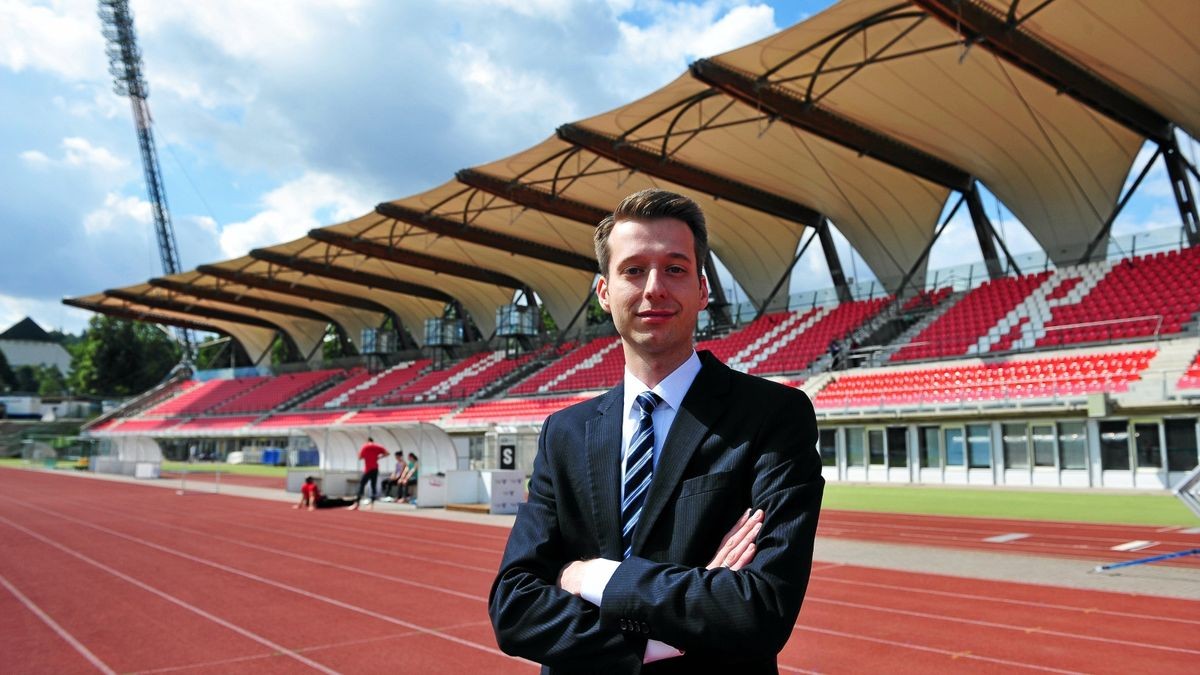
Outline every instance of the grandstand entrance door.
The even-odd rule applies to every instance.
[[[1135,463],[1134,476],[1135,488],[1165,489],[1167,484],[1164,466],[1162,429],[1161,420],[1136,420],[1130,420],[1130,440],[1133,459]]]

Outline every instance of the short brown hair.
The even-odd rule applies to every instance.
[[[672,218],[685,222],[693,234],[698,277],[702,276],[708,251],[708,239],[705,217],[699,205],[688,197],[656,188],[648,188],[630,195],[621,201],[612,214],[604,218],[595,230],[594,239],[595,251],[601,276],[607,276],[610,257],[609,238],[613,228],[619,222],[636,219],[645,220]]]

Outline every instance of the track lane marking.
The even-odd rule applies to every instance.
[[[814,577],[824,582],[831,582],[905,592],[920,593],[965,599],[980,600],[1036,607],[1080,612],[1084,614],[1100,614],[1142,620],[1156,620],[1188,624],[1200,626],[1200,620],[1193,620],[1103,609],[1092,607],[1081,607],[1034,601],[1004,598],[951,591],[945,591],[916,588],[885,583],[843,579],[823,576],[817,577],[814,573]],[[1074,589],[1100,593],[1113,593],[1113,591]],[[1000,582],[1004,583],[1020,583],[1018,582]]]
[[[809,596],[805,598],[805,602],[815,602],[859,609],[926,619],[933,619],[950,622],[1029,633],[1028,627],[976,619],[962,618],[897,608],[890,608],[825,598]],[[1200,650],[1162,645],[1156,645],[1133,641],[1085,635],[1054,630],[1034,630],[1034,632],[1045,635],[1132,647],[1194,655],[1200,655]]]
[[[49,627],[63,640],[69,644],[84,658],[101,672],[107,675],[116,675],[116,672],[112,669],[44,611],[39,606],[26,596],[2,574],[0,574],[0,584],[40,620]]]
[[[210,613],[194,605],[150,585],[90,557],[72,550],[64,545],[26,528],[4,516],[0,515],[0,521],[23,533],[148,592],[274,650],[290,657],[318,671],[331,675],[341,675],[336,671],[328,668],[260,635]]]
[[[950,657],[951,659],[960,658],[983,661],[1002,665],[1070,675],[1086,675],[1081,671],[1074,671],[986,656],[961,651],[957,652],[929,646],[902,642],[864,635],[860,633],[848,633],[841,631],[804,625],[798,625],[792,630],[813,632],[846,638],[855,641],[865,641],[897,647],[932,653]]]
[[[512,657],[496,649],[446,633],[376,612],[320,594],[289,586],[249,572],[182,552],[102,526],[93,524],[51,509],[28,506],[7,497],[0,498],[42,513],[51,514],[86,527],[184,559],[254,581],[376,619],[404,627],[457,644],[505,658],[512,659],[518,657]],[[9,520],[0,515],[3,520]]]
[[[237,546],[294,559],[309,563],[331,567],[344,571],[361,574],[378,579],[410,586],[424,590],[442,593],[469,600],[486,603],[486,597],[445,588],[412,580],[329,561],[305,555],[281,550],[266,546],[244,542],[231,538],[181,526],[168,524],[104,508],[96,510],[103,510],[120,516],[142,521],[157,527],[177,530],[191,533]],[[488,570],[493,576],[497,570]],[[370,551],[377,552],[376,548]]]

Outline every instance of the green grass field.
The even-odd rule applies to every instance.
[[[850,485],[831,483],[826,486],[823,506],[830,509],[939,515],[1167,526],[1198,526],[1200,522],[1178,499],[1168,493],[1152,494],[1119,492],[1010,489],[989,487],[961,488],[897,485]],[[231,474],[276,477],[286,476],[287,467],[245,464],[163,462],[162,469],[165,473],[186,469],[192,472],[215,471]],[[0,459],[0,467],[43,468],[42,464],[18,459]],[[60,460],[57,469],[72,469],[73,462]]]
[[[999,488],[950,488],[936,487],[827,484],[823,504],[824,508],[899,513],[971,516],[1022,519],[1146,525],[1200,525],[1200,521],[1174,495],[1166,494],[1109,493],[1096,491],[1014,490]]]

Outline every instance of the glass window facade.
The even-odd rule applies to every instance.
[[[944,431],[944,442],[946,466],[957,467],[964,466],[964,432],[962,428],[946,428]]]
[[[1130,470],[1128,422],[1121,420],[1113,420],[1099,422],[1101,461],[1102,470]]]
[[[846,429],[847,451],[847,466],[865,466],[865,436],[863,427]]]
[[[880,466],[884,465],[885,461],[884,434],[882,429],[869,429],[867,434],[870,462],[871,464]]]
[[[1133,423],[1133,428],[1136,459],[1138,468],[1161,468],[1163,463],[1162,448],[1159,425],[1156,421],[1151,423]]]
[[[1004,454],[1004,467],[1012,469],[1021,469],[1029,467],[1029,448],[1027,432],[1027,426],[1023,423],[1004,423],[1002,427],[1002,439]]]
[[[942,464],[940,444],[939,428],[935,426],[923,426],[918,428],[919,457],[920,467],[940,468]]]
[[[1166,437],[1168,471],[1179,472],[1192,470],[1197,466],[1198,458],[1196,418],[1184,418],[1180,419],[1164,419],[1164,429]]]
[[[1054,425],[1046,425],[1031,425],[1031,437],[1033,452],[1034,465],[1040,467],[1056,467],[1055,456],[1055,430]]]
[[[887,447],[887,455],[889,467],[907,467],[908,463],[907,427],[888,427],[886,431]]]
[[[991,466],[991,452],[990,425],[967,425],[966,429],[967,435],[967,444],[969,464],[969,468],[987,468]]]
[[[1060,422],[1058,426],[1058,437],[1061,456],[1061,469],[1087,469],[1087,443],[1086,426],[1084,422]]]

